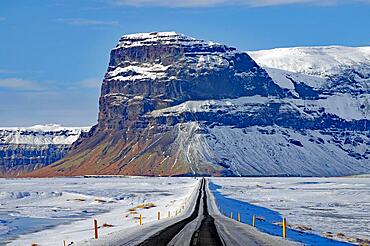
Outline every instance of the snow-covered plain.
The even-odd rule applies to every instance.
[[[288,225],[294,228],[303,228],[312,233],[322,235],[330,236],[328,232],[332,233],[334,239],[346,241],[358,239],[370,239],[370,176],[359,176],[357,177],[325,178],[215,178],[210,178],[213,183],[220,186],[217,190],[225,197],[231,198],[264,208],[256,210],[261,212],[257,216],[264,217],[267,221],[270,215],[272,221],[277,216],[276,212],[282,216],[287,217]],[[240,214],[245,220],[245,217],[249,224],[250,219],[247,214]],[[230,208],[222,207],[225,205],[220,204],[222,210],[229,211]],[[235,208],[240,205],[235,203]],[[234,215],[238,212],[234,210]]]
[[[157,211],[161,212],[162,218],[166,218],[169,210],[173,217],[190,197],[197,185],[197,181],[192,178],[115,177],[94,177],[87,178],[78,177],[72,178],[24,179],[0,179],[0,245],[7,243],[11,245],[29,245],[36,243],[41,246],[46,245],[63,245],[63,239],[68,243],[82,241],[93,238],[93,218],[98,220],[100,237],[109,233],[139,226],[138,216],[142,213],[144,223],[157,220]],[[146,208],[136,207],[145,204]]]

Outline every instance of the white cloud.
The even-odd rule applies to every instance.
[[[121,5],[146,6],[144,5],[155,6],[180,7],[202,7],[224,5],[243,5],[253,7],[273,6],[278,5],[300,4],[323,5],[345,4],[356,3],[370,3],[370,0],[110,0],[110,2]]]
[[[123,5],[144,6],[142,5],[159,6],[181,7],[192,7],[211,6],[225,4],[229,3],[228,2],[227,0],[113,0],[115,4]]]
[[[14,89],[17,90],[40,90],[44,88],[42,85],[36,82],[19,78],[3,78],[5,79],[0,79],[0,88]]]
[[[106,21],[90,19],[76,18],[57,18],[56,21],[70,25],[79,26],[118,26],[120,22],[116,21]]]
[[[82,87],[91,88],[100,88],[100,87],[102,83],[102,81],[100,79],[96,78],[89,78],[78,82],[77,84],[81,85]]]
[[[74,90],[84,88],[89,88],[96,89],[100,88],[101,84],[102,84],[102,80],[98,78],[89,78],[81,80],[68,83],[63,82],[51,81],[45,81],[41,83],[30,80],[19,78],[13,77],[8,78],[0,78],[0,88],[2,88],[20,91],[29,91],[33,93],[35,91],[54,92],[58,92],[62,88],[68,90]],[[0,70],[0,75],[2,71],[4,72],[9,72],[6,70]]]

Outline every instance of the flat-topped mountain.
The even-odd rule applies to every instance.
[[[152,110],[169,107],[190,100],[233,98],[255,95],[268,96],[284,96],[284,91],[274,83],[264,70],[259,67],[246,53],[236,51],[236,49],[212,42],[194,39],[174,32],[166,32],[162,33],[150,33],[127,35],[122,37],[117,45],[112,51],[109,66],[103,82],[100,100],[99,129],[111,128],[115,129],[128,128],[131,123],[138,123],[139,117]]]
[[[160,175],[298,175],[343,175],[370,172],[369,106],[368,102],[369,90],[330,90],[329,81],[332,77],[294,71],[287,71],[277,67],[265,68],[266,55],[256,63],[248,54],[218,43],[195,39],[175,32],[161,32],[124,35],[111,52],[110,62],[102,84],[99,108],[98,124],[76,141],[65,158],[49,166],[33,172],[32,176],[74,175],[95,174]]]

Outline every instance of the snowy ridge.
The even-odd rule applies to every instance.
[[[146,46],[155,45],[159,43],[166,44],[189,45],[187,46],[199,45],[216,46],[220,46],[220,44],[214,42],[201,40],[196,39],[177,32],[151,32],[149,33],[140,33],[130,34],[122,36],[116,48],[116,49],[121,48],[127,48],[139,46]]]
[[[355,47],[333,46],[324,46],[320,47],[305,47],[283,48],[279,48],[270,50],[252,51],[248,53],[257,63],[265,67],[280,69],[292,72],[301,73],[323,77],[325,77],[340,73],[345,68],[365,65],[369,68],[370,64],[370,47]]]
[[[302,83],[322,93],[336,93],[369,94],[370,90],[370,47],[360,47],[326,46],[321,47],[307,47],[285,48],[248,52],[251,57],[268,72],[271,78],[283,88],[287,88],[297,97],[296,85]]]
[[[76,141],[82,132],[88,132],[90,129],[90,127],[64,127],[60,125],[56,124],[50,124],[46,125],[37,125],[29,127],[6,127],[0,128],[0,143],[5,144],[26,144],[35,145],[58,144],[64,144],[69,145]]]

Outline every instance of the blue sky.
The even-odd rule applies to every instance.
[[[35,124],[57,123],[69,126],[80,126],[96,124],[100,84],[108,64],[110,50],[123,34],[139,32],[164,31],[177,31],[194,37],[221,42],[236,47],[241,50],[255,50],[279,47],[325,45],[365,46],[370,44],[370,0],[196,0],[41,0],[37,1],[25,0],[0,0],[0,126],[27,126]]]

